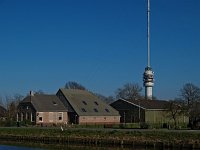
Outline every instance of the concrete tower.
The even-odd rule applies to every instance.
[[[145,98],[148,99],[152,100],[153,93],[154,79],[154,72],[153,72],[151,67],[150,66],[150,0],[147,0],[148,3],[147,8],[147,67],[145,69],[143,76],[143,82],[144,82],[143,84],[145,88]]]

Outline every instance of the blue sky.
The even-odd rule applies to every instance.
[[[47,93],[55,93],[59,88],[64,87],[65,83],[69,81],[75,81],[83,85],[90,90],[107,96],[114,95],[117,88],[122,87],[125,83],[130,82],[137,83],[142,86],[142,76],[147,63],[146,17],[146,0],[61,0],[57,1],[53,0],[1,0],[0,5],[0,90],[1,96],[12,95],[18,93],[25,95],[31,90],[42,90]],[[199,59],[200,55],[200,15],[199,10],[200,4],[200,0],[151,0],[151,65],[155,73],[155,80],[154,95],[160,99],[171,99],[179,96],[179,90],[186,82],[191,82],[200,87],[200,71],[199,67],[200,63]]]

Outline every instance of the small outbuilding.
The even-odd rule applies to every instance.
[[[119,111],[121,118],[120,122],[123,123],[139,123],[160,124],[166,124],[173,121],[173,120],[167,117],[166,116],[167,111],[166,106],[168,102],[169,101],[157,100],[132,100],[118,99],[118,100],[112,103],[111,104],[112,107]],[[183,115],[178,118],[179,123],[187,123],[189,118]]]

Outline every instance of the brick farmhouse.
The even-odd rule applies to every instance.
[[[30,122],[35,125],[48,126],[62,124],[116,124],[120,123],[120,116],[118,112],[113,108],[109,105],[104,102],[92,93],[85,90],[69,89],[59,89],[56,95],[35,95],[32,93],[21,101],[18,106],[17,121],[20,122]]]

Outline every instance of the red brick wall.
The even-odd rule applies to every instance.
[[[120,116],[80,116],[79,119],[79,124],[116,124],[120,123]]]
[[[39,124],[56,124],[54,125],[59,124],[67,124],[68,120],[68,116],[67,112],[37,112],[36,118],[36,122],[37,126]],[[42,117],[42,120],[40,120],[40,117]]]

